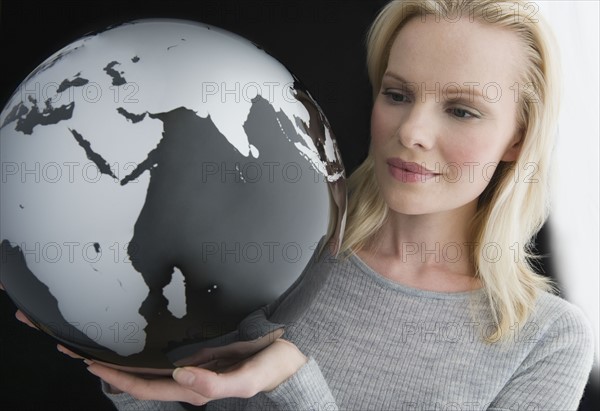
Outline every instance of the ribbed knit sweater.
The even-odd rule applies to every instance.
[[[206,410],[365,410],[576,410],[592,367],[594,347],[591,326],[579,309],[559,297],[546,293],[540,293],[533,313],[525,324],[515,324],[504,342],[488,343],[481,337],[492,334],[493,324],[489,316],[488,302],[483,290],[453,293],[433,292],[408,287],[391,281],[374,271],[355,255],[342,260],[326,255],[318,260],[314,257],[301,278],[272,311],[264,310],[271,321],[286,324],[285,338],[296,344],[310,360],[296,374],[269,393],[262,393],[250,399],[226,399],[209,403]],[[134,400],[128,394],[108,395],[120,410],[182,410],[181,404]]]

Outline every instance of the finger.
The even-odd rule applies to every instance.
[[[174,380],[183,387],[187,388],[210,400],[234,397],[245,398],[249,398],[255,395],[259,392],[258,385],[254,383],[256,379],[251,372],[251,368],[241,365],[234,366],[235,371],[229,371],[225,373],[218,373],[205,369],[193,367],[188,367],[178,368],[174,371],[173,376]]]
[[[97,363],[92,363],[87,369],[92,373],[119,390],[127,393],[140,400],[177,401],[187,402],[194,405],[202,405],[209,401],[209,399],[193,391],[178,384],[172,379],[168,378],[164,378],[148,380],[131,374],[108,367],[103,366]]]
[[[192,366],[198,366],[204,368],[208,368],[202,365],[222,358],[227,358],[236,359],[240,361],[253,355],[265,348],[277,339],[282,336],[284,332],[284,328],[279,328],[254,340],[248,341],[238,341],[225,346],[205,348],[201,348],[195,353],[174,363],[177,367]]]
[[[235,358],[220,358],[206,363],[200,364],[195,367],[204,369],[218,373],[222,373],[230,371],[238,366],[242,363],[239,359]]]
[[[0,290],[4,290],[4,288],[2,284],[0,282]]]
[[[93,361],[110,368],[115,369],[122,371],[126,373],[134,374],[141,377],[145,378],[160,377],[169,377],[172,375],[173,369],[163,368],[156,368],[136,367],[119,365],[112,363],[102,361],[98,360]]]
[[[194,367],[185,367],[176,369],[173,374],[173,379],[183,386],[192,390],[208,398],[215,399],[232,397],[249,398],[262,391],[270,391],[298,370],[308,359],[291,343],[284,340],[278,339],[266,348],[243,362],[235,365],[224,373],[217,373]]]
[[[62,353],[69,356],[70,357],[76,359],[84,359],[84,358],[70,350],[63,346],[59,344],[57,346],[57,350]]]
[[[38,329],[29,319],[21,310],[17,310],[15,314],[15,317],[21,322],[31,327],[31,328]]]

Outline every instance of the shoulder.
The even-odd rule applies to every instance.
[[[532,315],[537,321],[550,327],[555,327],[562,323],[569,325],[575,329],[589,334],[593,334],[591,323],[580,308],[559,296],[546,292],[540,292],[537,299]]]
[[[525,400],[525,409],[576,409],[581,398],[592,368],[594,351],[594,340],[591,324],[579,308],[560,297],[540,291],[533,311],[528,320],[515,336],[514,343],[510,345],[514,350],[516,361],[511,364],[511,376],[491,405],[489,409],[506,410],[511,409]]]
[[[560,297],[546,292],[540,292],[534,309],[530,318],[527,323],[532,325],[536,329],[538,337],[546,343],[545,346],[553,347],[553,349],[572,348],[577,348],[578,353],[587,357],[593,358],[594,346],[594,333],[591,323],[580,308]]]

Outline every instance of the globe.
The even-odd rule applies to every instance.
[[[329,122],[309,92],[285,66],[254,43],[228,31],[203,23],[170,19],[147,19],[127,22],[79,38],[42,62],[17,88],[0,114],[0,154],[2,177],[0,188],[0,280],[12,300],[39,329],[83,356],[119,367],[140,367],[164,370],[179,365],[200,364],[232,347],[233,351],[256,352],[281,333],[281,325],[269,323],[261,314],[261,308],[273,303],[301,276],[314,256],[328,244],[335,251],[343,236],[346,202],[344,168]]]

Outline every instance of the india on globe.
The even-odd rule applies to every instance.
[[[278,299],[300,276],[313,256],[329,244],[334,252],[343,235],[346,210],[346,190],[343,164],[330,125],[311,95],[285,66],[252,42],[220,28],[186,20],[148,19],[128,22],[80,38],[55,53],[36,68],[15,91],[0,114],[0,156],[2,176],[0,187],[0,281],[17,307],[39,328],[80,355],[120,367],[141,367],[167,370],[177,365],[201,365],[229,351],[252,354],[282,335],[282,326],[268,322],[260,309]]]

